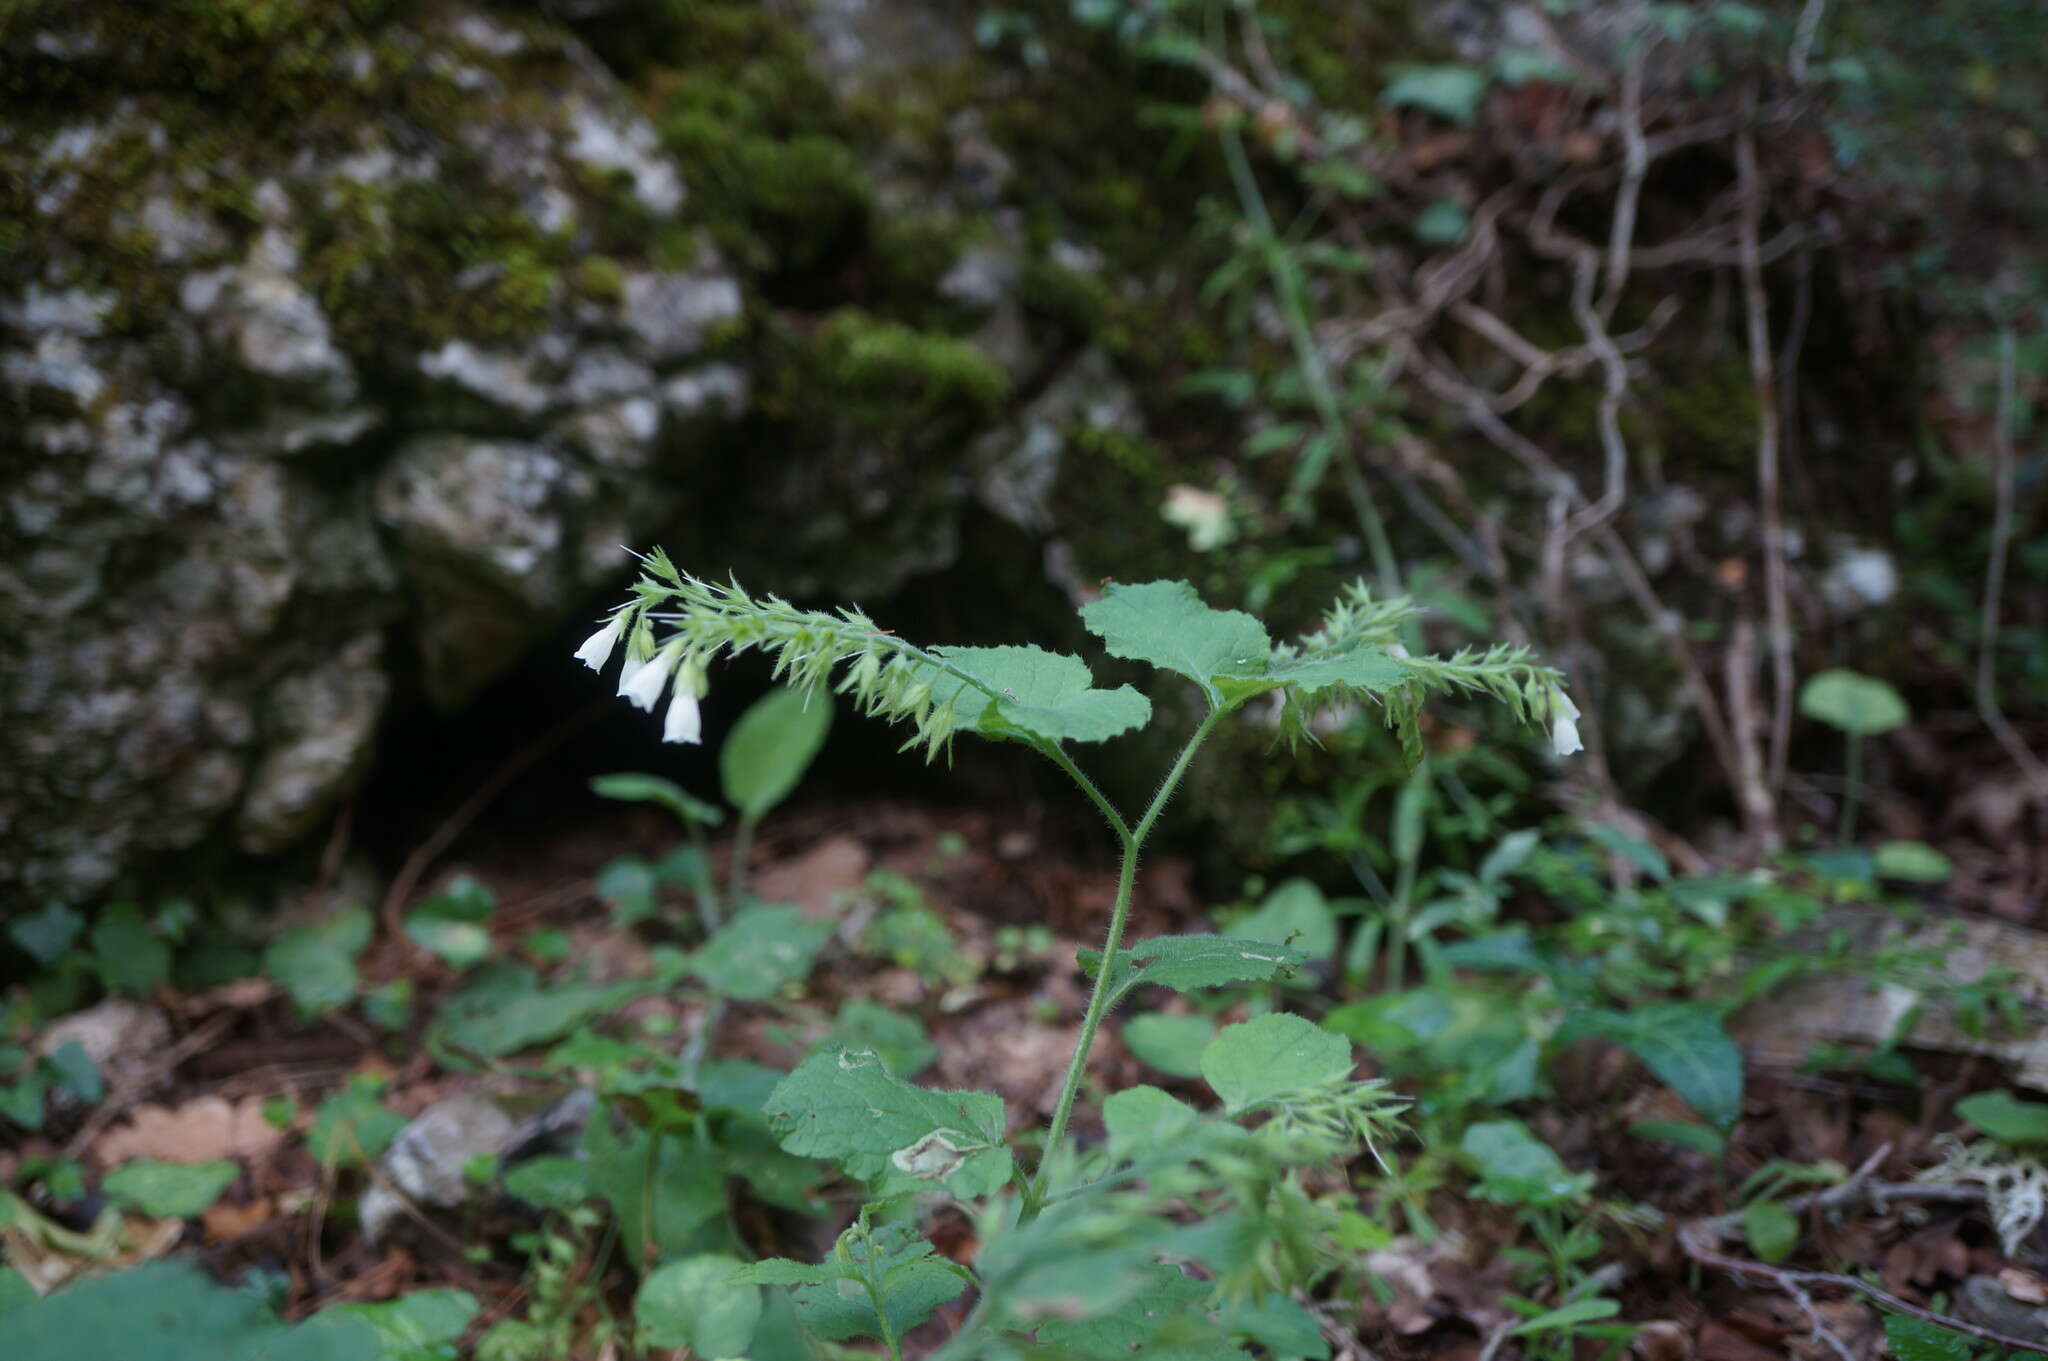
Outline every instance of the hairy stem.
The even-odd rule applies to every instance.
[[[1140,850],[1198,749],[1227,710],[1221,706],[1213,708],[1186,743],[1139,822],[1122,836],[1122,856],[1114,904],[1094,984],[1041,1156],[1041,1172],[1034,1184],[1032,1198],[1023,1210],[1027,1218],[1034,1215],[1044,1202],[1046,1172],[1064,1140],[1086,1064],[1108,1006],[1114,983],[1115,961],[1127,923]]]

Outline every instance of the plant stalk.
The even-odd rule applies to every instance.
[[[1121,863],[1114,905],[1094,983],[1073,1056],[1070,1061],[1041,1155],[1040,1174],[1033,1184],[1033,1194],[1021,1213],[1025,1219],[1033,1217],[1044,1203],[1046,1171],[1063,1142],[1093,1043],[1107,1010],[1115,973],[1114,963],[1126,927],[1140,850],[1197,750],[1227,710],[1220,705],[1212,709],[1183,748],[1138,824],[1123,834]]]
[[[1845,846],[1849,844],[1854,833],[1862,794],[1862,754],[1863,738],[1861,734],[1851,733],[1848,740],[1847,766],[1845,776],[1846,787],[1838,833],[1838,843]]]

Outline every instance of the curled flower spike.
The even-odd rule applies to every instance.
[[[575,658],[594,671],[600,671],[608,660],[624,629],[624,614],[614,617],[601,629],[589,637],[575,652]]]
[[[680,656],[681,648],[680,644],[672,644],[626,675],[622,675],[620,694],[644,711],[651,711],[666,687],[669,676]]]
[[[1561,689],[1553,692],[1553,717],[1551,731],[1552,752],[1559,757],[1569,756],[1584,749],[1576,721],[1581,714],[1572,700]]]
[[[701,742],[701,715],[699,700],[707,688],[705,674],[701,664],[686,661],[679,670],[665,720],[662,741],[695,744]]]

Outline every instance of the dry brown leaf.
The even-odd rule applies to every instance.
[[[224,1201],[215,1203],[202,1213],[202,1223],[208,1241],[218,1243],[238,1239],[267,1223],[275,1216],[276,1205],[269,1197],[259,1197],[247,1204],[236,1204]]]
[[[264,1098],[253,1095],[233,1104],[218,1096],[203,1096],[172,1109],[156,1105],[140,1106],[128,1122],[111,1129],[93,1145],[93,1157],[102,1168],[144,1158],[181,1163],[197,1163],[225,1159],[258,1159],[276,1148],[286,1136],[263,1117]]]
[[[752,889],[763,901],[796,904],[809,919],[831,919],[839,916],[838,895],[857,889],[870,864],[869,852],[861,842],[843,835],[827,839],[799,857],[768,866],[753,876]]]

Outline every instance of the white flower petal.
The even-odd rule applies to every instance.
[[[1582,751],[1583,747],[1576,722],[1569,718],[1560,718],[1554,723],[1551,734],[1553,755],[1564,757]]]
[[[666,686],[676,660],[677,649],[669,648],[662,651],[632,672],[630,679],[622,679],[621,694],[642,710],[651,712]]]
[[[701,714],[698,699],[680,682],[676,687],[666,715],[662,740],[666,742],[696,744],[701,742]]]
[[[600,671],[608,660],[623,630],[623,615],[614,618],[603,628],[589,637],[576,651],[575,657],[594,671]]]

